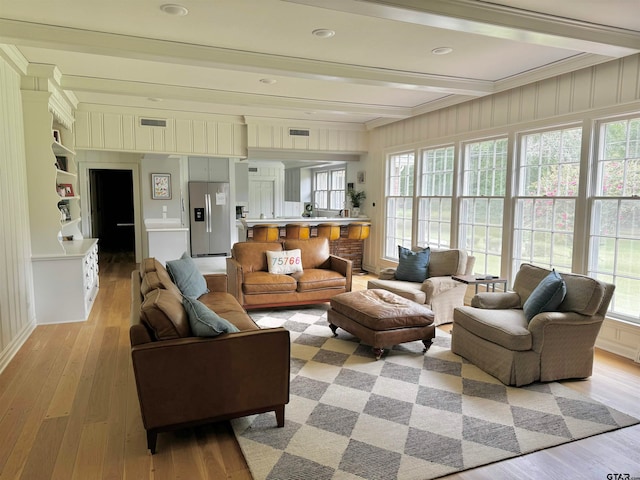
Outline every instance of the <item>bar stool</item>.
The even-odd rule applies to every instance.
[[[327,237],[330,241],[340,239],[340,224],[336,223],[321,223],[317,225],[317,237]]]
[[[348,231],[347,238],[357,240],[363,240],[369,237],[371,222],[353,222],[348,225]]]
[[[310,228],[308,224],[296,223],[291,223],[285,225],[285,235],[286,239],[306,239],[310,238]]]
[[[275,224],[257,224],[252,227],[253,235],[252,241],[267,242],[274,242],[279,241],[280,233],[279,225]]]

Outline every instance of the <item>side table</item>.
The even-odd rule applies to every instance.
[[[507,279],[499,277],[478,275],[454,275],[451,279],[470,285],[475,285],[475,293],[478,293],[478,285],[486,285],[489,292],[489,287],[491,287],[491,291],[495,293],[495,284],[503,284],[506,292]]]

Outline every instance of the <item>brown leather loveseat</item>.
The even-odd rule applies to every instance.
[[[278,242],[240,242],[233,245],[231,258],[227,258],[228,292],[234,296],[245,309],[321,303],[327,302],[333,295],[351,291],[352,283],[352,261],[330,254],[328,238],[315,237],[307,239],[286,240],[282,243]],[[293,251],[298,249],[301,251],[301,271],[287,274],[269,273],[267,252]]]
[[[285,405],[289,400],[290,348],[289,332],[283,328],[260,329],[234,298],[226,292],[227,280],[224,274],[204,275],[209,291],[197,299],[240,330],[236,333],[224,333],[214,337],[193,337],[187,314],[182,304],[182,295],[161,263],[151,257],[143,261],[139,270],[133,270],[131,278],[132,301],[130,336],[132,361],[143,423],[146,430],[148,447],[151,453],[155,453],[158,432],[202,424],[264,412],[275,411],[278,427],[284,426]]]

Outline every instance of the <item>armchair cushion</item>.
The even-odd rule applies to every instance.
[[[523,309],[526,319],[530,322],[533,317],[539,313],[558,310],[557,309],[564,299],[567,291],[565,282],[555,270],[554,268],[536,287],[523,305]]]
[[[428,277],[428,269],[430,257],[430,249],[428,248],[417,251],[413,251],[402,246],[398,246],[399,263],[395,273],[396,280],[415,282],[422,282]]]
[[[195,263],[186,252],[177,260],[166,261],[167,269],[173,281],[181,292],[186,296],[197,298],[209,291],[204,277],[197,267]]]
[[[182,302],[187,314],[192,332],[195,336],[204,337],[210,337],[217,336],[223,333],[233,333],[241,331],[231,323],[218,315],[212,310],[198,300],[184,295]]]

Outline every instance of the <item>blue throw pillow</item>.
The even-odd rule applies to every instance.
[[[219,335],[223,333],[230,333],[239,332],[238,328],[227,320],[222,318],[197,299],[183,296],[183,305],[187,314],[192,332],[195,336],[202,337],[210,337]]]
[[[190,297],[197,298],[204,294],[209,292],[204,276],[201,274],[192,258],[185,252],[180,259],[176,260],[167,261],[166,266],[168,272],[171,278],[183,295]]]
[[[566,294],[566,286],[565,282],[557,272],[553,269],[536,287],[523,305],[523,310],[527,321],[531,321],[534,316],[541,312],[554,311],[557,309],[564,299]]]
[[[397,280],[416,282],[423,282],[428,276],[428,268],[430,257],[430,250],[429,248],[416,252],[398,245],[399,263],[395,273],[395,276]]]

